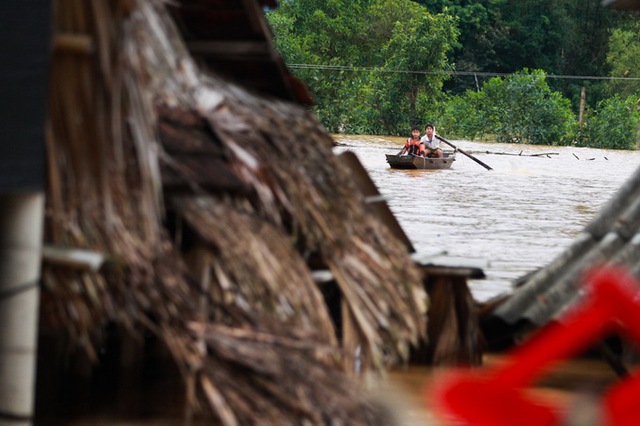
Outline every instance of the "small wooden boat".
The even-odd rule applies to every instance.
[[[386,159],[391,168],[400,169],[428,169],[432,170],[449,169],[455,160],[455,152],[443,152],[444,158],[431,158],[412,155],[408,155],[386,154]]]

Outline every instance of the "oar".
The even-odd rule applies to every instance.
[[[457,147],[456,146],[440,136],[436,134],[435,137],[447,144],[456,150],[460,152],[479,164],[486,168],[488,170],[493,170],[492,168],[483,162],[476,158],[470,154]]]

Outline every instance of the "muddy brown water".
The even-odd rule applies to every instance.
[[[470,281],[471,292],[479,302],[510,291],[514,280],[548,263],[568,246],[594,215],[615,193],[640,165],[640,151],[619,151],[569,147],[558,147],[448,140],[494,169],[490,171],[460,153],[450,170],[397,170],[388,168],[384,153],[398,153],[404,138],[333,135],[340,145],[334,149],[336,153],[349,149],[358,156],[419,253],[446,252],[447,256],[482,265],[487,278]],[[553,154],[542,158],[529,155],[544,153]]]
[[[402,138],[335,135],[340,145],[334,151],[351,150],[359,157],[418,251],[425,253],[446,252],[450,257],[482,264],[488,278],[469,282],[475,298],[482,301],[509,291],[514,280],[550,261],[563,250],[640,165],[640,152],[599,150],[568,147],[545,147],[525,145],[485,143],[451,140],[455,144],[492,167],[490,172],[460,153],[451,170],[393,170],[388,167],[384,154],[397,152],[403,142]],[[118,403],[104,397],[90,412],[80,416],[66,416],[60,413],[56,416],[36,419],[37,425],[183,425],[182,383],[174,376],[170,385],[155,383],[144,390],[132,389],[131,396]],[[450,425],[434,410],[426,396],[442,371],[422,366],[411,366],[391,371],[382,383],[374,386],[379,397],[396,411],[399,425]],[[601,391],[617,379],[612,370],[601,361],[577,360],[567,364],[537,384],[535,391],[542,398],[570,406],[580,395],[580,389]],[[486,355],[485,369],[500,362],[500,357]],[[553,153],[548,157],[531,157],[527,154]],[[192,425],[211,424],[207,421],[194,421]]]

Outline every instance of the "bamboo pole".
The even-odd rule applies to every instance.
[[[40,274],[44,202],[44,195],[40,193],[0,196],[0,266],[0,424],[16,426],[32,424],[36,362],[37,328],[39,304],[39,290],[38,285]]]
[[[94,50],[93,40],[88,36],[83,34],[57,34],[53,41],[53,47],[54,51],[59,52],[78,53],[76,54],[90,55]]]

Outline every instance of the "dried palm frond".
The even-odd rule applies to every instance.
[[[317,309],[324,306],[322,297],[303,259],[291,244],[290,237],[277,228],[247,212],[235,210],[210,198],[189,198],[175,200],[185,218],[206,243],[209,255],[205,267],[212,268],[213,282],[212,296],[217,303],[249,307],[260,312],[265,312],[282,321],[289,321],[293,318],[298,318],[298,326],[320,332],[325,342],[335,344],[335,331],[325,308]]]
[[[425,334],[425,297],[418,268],[411,262],[406,249],[383,224],[368,213],[364,198],[350,178],[350,172],[332,153],[332,141],[314,117],[301,106],[251,93],[212,74],[206,76],[196,68],[164,7],[165,1],[124,0],[109,2],[74,0],[56,3],[55,37],[77,36],[88,49],[68,49],[69,43],[59,39],[52,63],[48,153],[49,177],[46,236],[49,245],[84,248],[104,253],[110,260],[100,272],[74,270],[54,264],[44,266],[43,326],[64,330],[95,361],[95,346],[105,325],[115,321],[134,332],[153,331],[165,344],[188,379],[199,385],[193,405],[205,404],[226,424],[251,422],[255,415],[244,401],[250,396],[273,421],[289,423],[296,412],[316,425],[331,418],[371,420],[370,411],[336,367],[336,359],[353,369],[357,350],[363,368],[382,367],[385,361],[406,357],[406,346]],[[343,345],[339,351],[327,308],[311,278],[310,259],[315,258],[332,272],[343,297]],[[184,250],[183,239],[166,227],[169,212],[193,232],[194,250]]]
[[[364,397],[363,390],[337,371],[327,367],[320,359],[332,358],[336,351],[335,347],[323,345],[320,341],[285,324],[261,320],[248,328],[236,328],[217,325],[192,324],[190,328],[193,333],[203,336],[208,351],[213,355],[205,360],[200,377],[201,388],[206,400],[216,407],[216,413],[226,413],[223,424],[257,424],[290,425],[306,424],[322,425],[334,422],[357,425],[381,425],[392,424],[392,419],[385,409]]]
[[[350,172],[332,153],[332,140],[327,134],[318,131],[319,126],[314,118],[294,105],[261,99],[239,91],[232,92],[220,83],[211,81],[202,88],[217,94],[219,101],[215,110],[205,113],[211,128],[219,139],[232,153],[230,163],[238,176],[255,189],[256,199],[252,202],[258,214],[272,222],[281,224],[298,238],[297,244],[303,253],[317,253],[334,275],[347,303],[348,313],[353,319],[356,342],[344,342],[350,346],[362,345],[365,356],[365,366],[382,365],[384,347],[387,355],[406,356],[408,342],[424,333],[425,297],[421,290],[421,274],[408,256],[407,249],[376,219],[368,214],[364,198],[351,178]],[[353,351],[345,352],[347,364],[352,365]],[[255,120],[255,111],[261,111],[261,117]],[[293,117],[295,125],[289,124]]]

